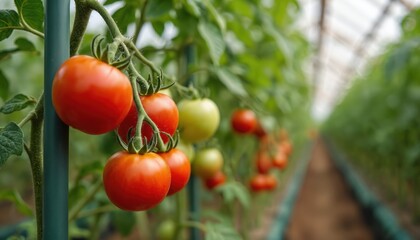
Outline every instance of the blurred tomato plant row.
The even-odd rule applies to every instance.
[[[420,145],[419,141],[420,127],[420,98],[419,59],[420,41],[419,37],[420,30],[418,22],[420,15],[420,11],[416,10],[408,14],[401,23],[401,27],[403,35],[399,41],[389,46],[385,53],[372,61],[366,75],[355,81],[349,91],[325,124],[325,131],[335,139],[345,151],[349,153],[355,165],[365,171],[365,176],[385,190],[384,194],[391,199],[397,201],[401,207],[409,210],[414,219],[420,220]]]
[[[250,230],[259,226],[255,220],[261,217],[265,206],[273,201],[274,192],[285,187],[285,182],[296,164],[293,160],[303,145],[307,130],[311,124],[309,113],[310,87],[303,69],[311,49],[305,38],[294,26],[299,14],[299,4],[297,0],[277,1],[189,1],[75,0],[69,52],[73,56],[61,66],[54,79],[52,100],[58,115],[70,128],[69,228],[71,237],[98,239],[111,230],[123,235],[137,234],[142,239],[184,239],[188,228],[199,228],[208,239],[217,239],[221,235],[236,239],[249,239]],[[42,128],[49,128],[43,124],[43,64],[44,10],[41,0],[1,2],[0,19],[0,146],[2,150],[0,157],[0,199],[13,202],[21,214],[31,220],[20,225],[20,229],[31,237],[42,234],[40,219],[43,213],[40,184],[42,180],[42,148]],[[202,208],[200,221],[190,220],[187,194],[197,194]],[[201,182],[200,192],[187,192],[186,185],[192,174]],[[95,27],[95,33],[87,28],[92,12],[99,14],[103,24]],[[154,35],[154,42],[142,42],[143,35]],[[30,199],[35,192],[35,203]]]

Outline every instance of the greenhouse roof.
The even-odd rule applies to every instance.
[[[309,69],[309,76],[312,76],[315,91],[312,111],[315,118],[320,120],[326,117],[336,104],[342,97],[354,79],[363,72],[367,62],[374,57],[381,53],[386,45],[392,42],[400,37],[400,23],[407,12],[420,4],[420,0],[368,0],[336,1],[320,0],[316,1],[310,0],[300,0],[302,11],[302,20],[300,24],[308,38],[314,44],[316,53],[311,59],[311,65]]]

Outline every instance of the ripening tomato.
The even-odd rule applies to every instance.
[[[170,240],[174,239],[174,235],[176,234],[176,230],[177,226],[175,222],[171,219],[167,219],[160,223],[157,229],[156,234],[156,239],[159,240]]]
[[[266,151],[259,151],[257,154],[256,159],[256,163],[257,171],[262,174],[265,174],[269,172],[272,166],[272,161],[269,155]]]
[[[57,114],[64,123],[83,132],[90,134],[102,134],[110,131],[114,129],[120,124],[127,114],[131,106],[133,100],[132,89],[129,79],[118,69],[90,56],[81,55],[72,57],[63,63],[58,70],[54,78],[52,86],[52,102]]]
[[[238,109],[233,112],[233,113],[231,117],[231,125],[232,127],[235,132],[245,134],[254,132],[256,128],[258,123],[257,118],[255,114],[252,110],[246,109]]]
[[[287,140],[283,140],[285,141],[281,141],[279,145],[280,150],[286,154],[286,156],[290,156],[293,151],[293,147],[291,142]]]
[[[105,191],[111,202],[121,209],[129,211],[137,211],[146,210],[154,207],[164,200],[169,190],[171,183],[171,170],[164,160],[158,155],[154,153],[147,153],[143,155],[136,154],[132,154],[122,151],[114,154],[108,161],[105,166],[103,173],[103,182]]]
[[[203,149],[196,153],[196,155],[195,159],[192,164],[193,164],[193,170],[196,175],[204,179],[212,177],[215,174],[222,169],[223,163],[223,157],[220,151],[216,148],[209,148],[207,149]]]
[[[187,156],[180,150],[173,148],[169,152],[163,153],[158,154],[165,160],[169,167],[171,172],[171,183],[168,195],[171,195],[181,190],[187,183],[190,177],[191,171],[191,165],[189,161]]]
[[[146,113],[157,126],[161,132],[160,135],[165,144],[170,140],[167,135],[162,132],[165,132],[173,136],[178,126],[179,116],[178,109],[175,103],[168,95],[161,93],[158,93],[141,97],[141,102]],[[127,143],[128,141],[127,137],[131,128],[131,135],[130,137],[134,136],[135,132],[138,115],[137,109],[134,102],[133,103],[129,112],[123,121],[118,128],[118,133],[122,140]],[[143,121],[141,133],[143,137],[146,137],[147,141],[150,141],[153,135],[153,130],[151,126],[147,123]]]
[[[219,171],[211,177],[206,179],[204,179],[204,183],[206,187],[206,188],[210,190],[215,188],[225,183],[226,182],[226,178],[225,174],[221,171]]]
[[[280,149],[278,149],[274,157],[272,163],[274,168],[275,167],[281,170],[283,170],[287,165],[287,163],[288,159],[286,154]]]
[[[275,176],[268,174],[270,175],[265,175],[265,190],[270,191],[274,190],[277,186],[277,178]]]
[[[254,127],[254,131],[253,133],[256,137],[261,139],[266,137],[267,136],[267,132],[266,131],[262,125],[261,122],[257,121],[257,124],[255,128]]]
[[[265,190],[266,186],[266,179],[265,175],[261,174],[256,174],[258,175],[253,176],[250,181],[250,186],[251,190],[255,192],[259,192]]]
[[[178,105],[179,115],[179,122],[180,134],[183,139],[188,142],[194,143],[206,140],[210,138],[216,131],[219,125],[220,119],[220,115],[219,110],[217,106],[212,100],[205,98],[201,99],[189,100],[185,100],[180,101]]]

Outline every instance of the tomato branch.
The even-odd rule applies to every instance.
[[[146,18],[146,9],[148,4],[148,0],[145,0],[143,5],[140,11],[140,16],[139,20],[136,24],[136,28],[134,34],[132,42],[133,41],[135,45],[137,41],[142,28],[145,22]]]
[[[88,24],[92,10],[92,9],[87,6],[85,1],[81,0],[75,0],[76,8],[75,16],[74,21],[73,27],[70,38],[70,56],[72,56],[76,54],[79,48]]]

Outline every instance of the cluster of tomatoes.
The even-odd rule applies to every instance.
[[[282,170],[286,168],[289,156],[292,152],[292,145],[286,133],[283,129],[280,133],[279,140],[276,141],[274,138],[268,135],[260,123],[255,113],[249,109],[238,109],[233,112],[231,119],[231,126],[234,131],[239,134],[246,134],[256,136],[259,140],[259,148],[256,154],[255,162],[257,173],[251,177],[249,185],[251,190],[255,192],[259,192],[265,190],[269,191],[274,190],[277,185],[277,179],[274,175],[270,174],[270,169],[275,168]]]
[[[122,142],[128,145],[127,149],[116,153],[109,158],[103,170],[103,182],[105,191],[110,201],[123,210],[137,211],[150,209],[162,202],[165,197],[174,194],[182,189],[188,182],[191,172],[191,166],[189,158],[185,152],[177,148],[172,148],[165,152],[150,150],[145,152],[131,151],[130,145],[136,137],[147,143],[158,135],[166,145],[174,135],[178,128],[184,141],[184,149],[190,149],[192,143],[206,140],[210,138],[218,128],[220,118],[217,106],[210,99],[182,100],[177,106],[170,96],[159,92],[150,95],[140,96],[141,110],[133,99],[133,90],[132,85],[126,75],[118,69],[93,57],[80,55],[71,58],[62,64],[55,76],[52,88],[52,102],[58,115],[63,122],[76,129],[89,134],[100,134],[115,131]],[[148,116],[138,125],[138,119],[140,111]],[[141,125],[140,137],[136,135],[136,128]],[[150,122],[154,123],[155,129]]]

